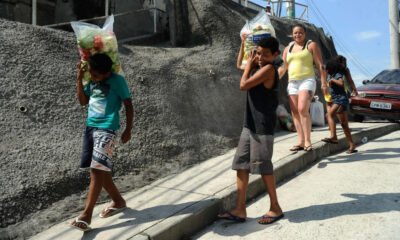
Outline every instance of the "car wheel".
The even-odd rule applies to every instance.
[[[362,122],[364,120],[364,116],[355,114],[353,117],[354,121],[358,122]]]

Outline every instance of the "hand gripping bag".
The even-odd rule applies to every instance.
[[[76,21],[72,21],[71,25],[76,36],[83,70],[84,70],[83,83],[85,86],[90,80],[90,75],[88,71],[88,60],[90,56],[96,53],[104,53],[108,55],[111,59],[113,63],[112,70],[114,72],[123,75],[118,52],[118,45],[116,37],[113,31],[114,16],[110,15],[106,20],[102,28],[94,24]]]
[[[254,18],[246,22],[240,33],[240,36],[242,39],[245,38],[244,49],[244,54],[241,66],[242,70],[246,66],[248,57],[250,53],[256,46],[261,39],[271,36],[275,37],[275,32],[274,28],[271,23],[270,19],[267,13],[262,9]]]

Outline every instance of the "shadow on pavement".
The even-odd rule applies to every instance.
[[[189,207],[200,202],[212,201],[207,199],[206,200],[187,202],[180,204],[173,204],[161,205],[140,210],[136,210],[129,207],[123,211],[121,216],[116,219],[114,225],[112,222],[107,226],[105,222],[103,227],[92,228],[92,230],[82,234],[82,240],[90,240],[98,238],[97,235],[105,231],[108,231],[113,229],[131,227],[138,227],[137,234],[144,230],[155,225],[169,217],[173,215],[178,215],[189,214],[193,213],[193,209]],[[61,232],[57,235],[53,236],[55,240],[56,239],[63,239],[65,233],[69,232],[72,229],[66,226],[65,231]],[[126,234],[124,231],[120,231],[116,234],[112,235],[112,239],[119,239],[120,235]],[[155,222],[150,225],[137,226],[151,222]],[[107,218],[102,221],[109,221]]]
[[[360,152],[349,155],[336,155],[332,157],[327,157],[326,160],[328,161],[323,161],[318,163],[318,168],[324,168],[328,166],[330,164],[335,164],[346,163],[362,161],[367,161],[380,159],[381,160],[388,159],[392,159],[393,155],[392,154],[388,155],[388,153],[391,153],[400,154],[400,148],[377,148],[377,149],[361,151],[360,150],[358,151]],[[397,163],[400,164],[400,161]]]
[[[351,194],[343,194],[341,195],[353,199],[353,200],[345,202],[327,204],[315,205],[286,212],[285,213],[285,218],[292,222],[299,223],[320,220],[324,220],[346,215],[355,215],[396,211],[400,211],[400,193],[389,193],[371,194],[373,195],[349,193]]]
[[[324,220],[347,215],[355,215],[375,213],[381,213],[395,211],[400,211],[400,193],[384,193],[368,195],[366,194],[349,193],[341,195],[351,199],[350,201],[328,204],[314,205],[290,211],[286,211],[283,219],[293,223],[302,223],[310,221],[315,221]],[[282,226],[279,221],[271,225],[263,225],[257,224],[257,218],[250,219],[250,217],[246,223],[236,224],[223,223],[224,228],[217,228],[213,230],[221,236],[245,236],[265,229],[270,227],[279,230]]]

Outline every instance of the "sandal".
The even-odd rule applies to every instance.
[[[268,225],[273,223],[279,220],[284,217],[284,216],[283,212],[281,215],[277,216],[273,217],[275,216],[264,215],[257,221],[258,223],[264,225]]]
[[[110,207],[106,207],[99,215],[100,218],[107,218],[117,214],[118,213],[119,213],[126,209],[126,207],[116,208]]]
[[[355,149],[350,149],[345,152],[348,154],[356,153],[359,151]]]
[[[90,224],[88,222],[81,220],[77,217],[71,224],[70,222],[70,227],[71,227],[84,232],[92,230],[91,229]],[[83,227],[81,227],[77,224],[83,224]]]
[[[335,140],[331,138],[324,138],[320,140],[327,143],[335,144],[338,144],[338,140],[337,139]]]
[[[219,215],[218,216],[219,219],[229,220],[235,222],[242,223],[246,221],[246,218],[240,217],[230,212],[226,212],[226,213]]]
[[[313,150],[313,149],[312,145],[310,145],[305,147],[304,146],[304,151],[308,152]]]
[[[288,150],[293,151],[299,151],[304,150],[304,147],[303,147],[299,145],[294,145],[293,147]]]

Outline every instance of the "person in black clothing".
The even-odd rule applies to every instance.
[[[261,224],[270,224],[282,218],[283,214],[277,198],[275,180],[273,173],[272,155],[273,151],[273,137],[276,120],[276,109],[278,105],[278,89],[279,76],[277,70],[273,64],[274,59],[280,54],[278,41],[273,37],[268,37],[260,41],[255,51],[250,54],[248,62],[244,70],[240,83],[240,89],[247,92],[247,97],[244,123],[238,146],[237,151],[233,160],[232,169],[237,171],[237,184],[238,194],[236,206],[232,211],[218,215],[219,218],[239,222],[245,222],[247,217],[246,208],[246,194],[249,178],[249,174],[261,174],[263,180],[269,194],[271,204],[269,210],[257,222]]]

